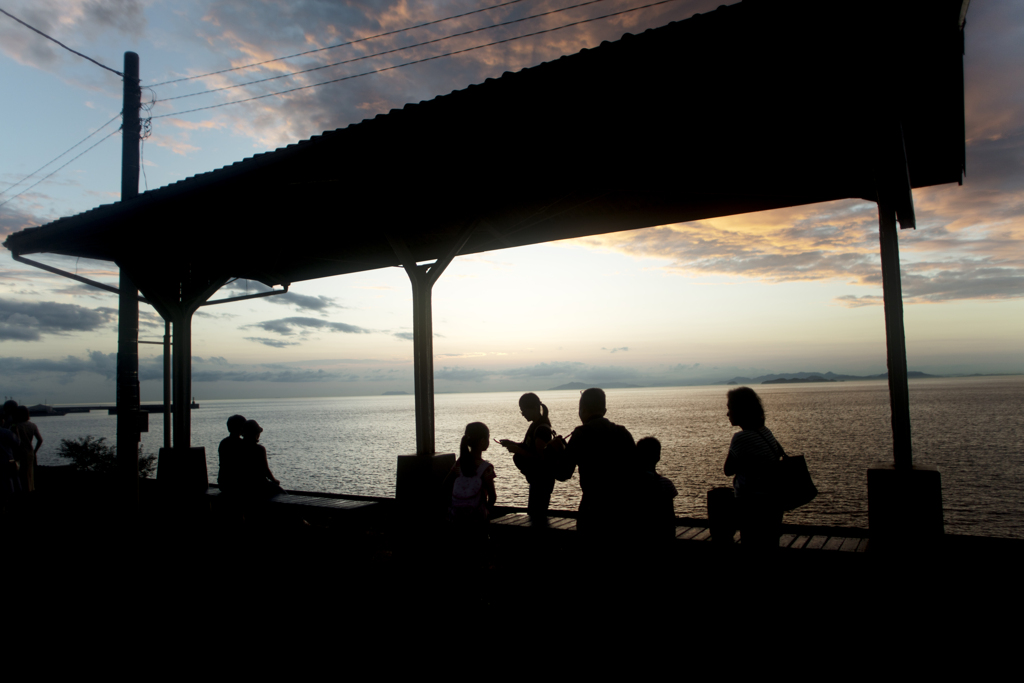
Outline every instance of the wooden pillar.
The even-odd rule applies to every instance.
[[[173,421],[173,448],[177,450],[190,448],[191,362],[191,322],[192,312],[187,310],[178,310],[176,318],[172,321],[173,339],[172,345],[173,349],[172,357],[173,373],[172,391]]]
[[[165,269],[139,263],[132,264],[132,275],[146,297],[170,326],[172,337],[171,347],[172,381],[171,385],[172,427],[172,446],[160,448],[157,476],[166,490],[179,494],[190,495],[205,492],[208,485],[204,447],[191,448],[191,323],[194,312],[230,278],[169,258]],[[166,347],[165,343],[165,374],[167,366]],[[165,384],[165,401],[167,401],[167,388]]]
[[[447,255],[428,265],[417,265],[416,260],[403,239],[390,233],[386,236],[410,279],[413,293],[414,354],[414,382],[417,444],[417,456],[429,457],[435,454],[432,331],[432,286],[467,242],[476,227],[476,222],[462,232]]]
[[[432,286],[437,278],[430,275],[428,266],[415,266],[411,269],[407,269],[411,282],[413,294],[414,368],[414,380],[417,456],[432,456],[436,451],[434,413],[432,305]]]
[[[904,228],[914,228],[916,223],[909,171],[901,129],[896,123],[890,123],[879,130],[878,200],[880,247],[882,274],[888,377],[893,438],[893,462],[880,464],[868,469],[868,502],[872,549],[895,553],[914,553],[933,548],[944,532],[940,473],[934,467],[915,466],[913,460],[909,404],[908,372],[904,326],[897,221]]]
[[[913,466],[909,404],[908,373],[903,315],[902,296],[896,215],[896,210],[881,192],[878,202],[882,275],[888,376],[893,437],[894,466],[899,469],[909,469]]]
[[[386,235],[397,257],[409,276],[413,293],[415,415],[417,451],[415,456],[399,456],[396,480],[396,498],[409,513],[418,513],[447,505],[444,495],[437,484],[443,480],[455,461],[454,454],[436,454],[434,412],[432,305],[432,286],[463,247],[476,227],[475,223],[463,230],[447,255],[428,265],[419,265],[403,238],[390,234]]]
[[[165,332],[163,342],[163,395],[164,409],[163,413],[164,417],[163,423],[164,435],[164,447],[170,449],[172,445],[171,407],[172,403],[172,373],[171,350],[171,322],[165,319]]]

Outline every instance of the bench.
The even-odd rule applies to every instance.
[[[347,518],[354,514],[363,515],[369,513],[382,506],[382,501],[366,497],[344,497],[338,494],[299,492],[287,491],[267,499],[267,504],[272,508],[295,511],[296,515],[305,518],[315,517],[320,518],[328,518],[343,515]],[[222,495],[220,489],[211,485],[206,493],[207,498],[215,509],[219,507],[218,503]]]

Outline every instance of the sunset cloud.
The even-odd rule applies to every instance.
[[[257,327],[266,331],[286,336],[290,336],[295,334],[306,335],[313,331],[340,332],[350,334],[368,334],[373,331],[353,325],[337,322],[331,322],[315,318],[303,317],[286,318],[266,321],[247,326],[248,327]]]
[[[5,2],[5,9],[33,27],[65,43],[92,40],[110,32],[132,38],[140,37],[146,26],[144,4],[139,0],[107,0],[100,2],[93,0],[33,0],[29,2]],[[54,66],[62,62],[81,60],[51,41],[40,40],[37,34],[6,18],[0,25],[0,50],[20,63],[41,66]]]
[[[853,285],[881,288],[881,278],[876,205],[849,200],[810,207],[800,207],[593,237],[580,241],[593,247],[621,252],[635,257],[667,260],[662,270],[679,275],[714,275],[780,282],[837,280]],[[1024,221],[985,220],[953,230],[932,207],[936,201],[929,195],[919,216],[919,229],[899,232],[904,299],[908,304],[967,299],[1006,299],[1024,296]],[[837,300],[844,305],[866,305],[872,295],[850,294]]]
[[[261,300],[266,303],[291,306],[299,310],[306,310],[316,312],[323,312],[331,309],[344,307],[338,304],[334,298],[325,296],[316,296],[306,295],[293,291],[265,297]],[[274,289],[254,280],[235,280],[220,289],[232,296],[241,296],[269,292]]]
[[[116,317],[116,309],[102,307],[91,309],[73,304],[65,304],[53,302],[24,302],[0,299],[0,341],[39,341],[45,335],[57,335],[75,332],[92,331],[112,322]]]
[[[277,339],[261,337],[245,337],[246,340],[251,341],[275,348],[282,348],[299,345],[299,342],[293,342]]]
[[[0,358],[0,364],[4,369],[5,376],[34,375],[40,374],[53,375],[58,375],[61,383],[71,382],[77,374],[84,373],[91,373],[100,375],[107,379],[113,379],[116,374],[116,354],[96,351],[88,351],[86,357],[68,356],[58,359],[27,359],[19,357],[10,357]]]

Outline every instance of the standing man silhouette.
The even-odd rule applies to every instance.
[[[580,474],[580,484],[583,494],[579,507],[578,530],[588,537],[621,537],[625,531],[620,508],[624,493],[621,488],[625,473],[631,471],[635,440],[624,426],[614,424],[606,418],[606,396],[601,388],[590,388],[582,391],[579,406],[579,416],[582,424],[573,431],[567,444],[561,436],[552,443],[556,450],[556,478],[561,482],[571,478],[578,466]]]

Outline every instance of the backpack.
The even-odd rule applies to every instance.
[[[482,475],[490,467],[489,463],[483,462],[471,476],[462,475],[461,468],[453,486],[451,508],[454,513],[461,516],[473,512],[483,513],[485,501]]]

